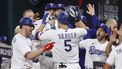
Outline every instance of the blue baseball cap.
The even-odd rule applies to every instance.
[[[65,24],[67,24],[68,26],[69,22],[69,16],[67,12],[61,12],[57,15],[57,19],[60,23]]]
[[[56,4],[56,9],[61,9],[65,10],[65,6],[62,4]]]
[[[24,17],[20,19],[19,24],[20,25],[26,25],[34,27],[34,23],[33,25],[34,21],[30,18],[28,17]]]
[[[102,23],[101,25],[96,28],[101,28],[105,30],[105,31],[108,35],[109,37],[111,35],[111,31],[108,27],[107,25]]]
[[[56,9],[56,5],[53,3],[48,3],[47,5],[46,3],[45,10]]]

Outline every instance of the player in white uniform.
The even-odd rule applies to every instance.
[[[43,33],[41,31],[39,34],[39,39],[42,40],[49,39],[47,40],[53,41],[55,42],[55,46],[52,51],[53,55],[53,60],[55,63],[54,69],[64,69],[62,68],[69,69],[81,69],[78,63],[79,61],[79,55],[78,42],[80,41],[80,37],[82,37],[87,34],[87,33],[86,29],[82,28],[78,28],[72,29],[68,28],[68,26],[67,26],[69,22],[68,18],[69,20],[69,18],[68,14],[66,12],[62,12],[57,16],[58,22],[59,20],[58,26],[59,24],[60,29],[54,30],[49,30]]]
[[[122,67],[122,42],[121,45],[120,45],[113,50],[112,51],[109,56],[106,62],[106,64],[104,68],[105,69],[111,69],[111,66],[114,65],[115,65],[115,69],[121,69]]]
[[[44,15],[42,19],[42,20],[37,21],[34,23],[36,27],[37,30],[42,23],[43,22],[41,21],[46,19],[47,21],[46,25],[43,30],[44,31],[51,29],[58,29],[58,26],[56,18],[53,16],[55,16],[54,11],[54,9],[57,14],[62,11],[64,10],[64,5],[62,4],[56,4],[56,5],[52,3],[48,3],[45,8],[45,11],[50,13],[51,14],[46,16],[46,12]],[[53,68],[53,63],[51,55],[51,52],[47,52],[42,54],[45,56],[40,56],[39,60],[41,69],[53,69],[52,66]],[[44,44],[48,42],[48,40],[42,40],[37,42],[42,42],[40,43],[43,47]],[[46,17],[48,18],[45,18]]]
[[[55,13],[56,5],[53,3],[48,3],[47,5],[46,3],[44,14],[44,16],[46,12],[49,12],[50,14],[47,19],[48,23],[46,24],[44,29],[42,30],[45,31],[51,29],[55,29],[55,21],[56,17],[55,19]],[[35,27],[35,30],[39,28],[42,23],[43,20],[41,20],[45,18],[43,15],[42,19],[39,20],[34,23]]]
[[[107,38],[109,34],[110,36],[110,31],[108,27],[106,25],[102,24],[98,29],[96,34],[97,36],[97,38],[95,39],[88,39],[81,41],[80,40],[80,44],[79,42],[80,47],[84,47],[86,50],[85,63],[86,69],[88,68],[88,69],[92,68],[90,69],[94,69],[94,68],[93,68],[95,64],[93,64],[93,62],[98,64],[98,67],[102,67],[102,65],[100,64],[99,66],[99,63],[103,63],[105,62],[107,58],[105,53],[105,49],[106,49],[108,43]],[[98,69],[96,67],[95,69]]]
[[[120,43],[110,54],[106,61],[106,64],[104,65],[104,69],[111,69],[112,65],[115,65],[115,69],[121,69],[122,67],[122,58],[121,60],[122,54],[122,23],[118,32],[119,38],[119,43]]]
[[[32,46],[31,41],[29,37],[30,36],[34,26],[33,24],[33,20],[27,17],[25,17],[21,19],[20,22],[20,27],[21,31],[17,34],[15,35],[12,41],[12,44],[13,48],[12,49],[13,53],[11,61],[11,69],[31,69],[32,67],[32,60],[41,54],[42,52],[52,49],[53,45],[53,43],[50,44],[50,43],[46,45],[41,48],[37,49],[39,50],[32,51],[31,48],[31,44]]]

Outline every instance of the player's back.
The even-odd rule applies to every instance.
[[[56,30],[52,29],[42,33],[42,32],[37,35],[39,35],[39,39],[42,40],[51,40],[51,42],[55,42],[55,45],[52,50],[53,56],[54,63],[55,62],[79,62],[79,54],[78,50],[79,52],[78,45],[78,44],[80,40],[80,38],[87,34],[87,33],[86,29],[82,28],[76,28],[74,29],[68,29],[66,30],[62,29],[58,29]]]
[[[52,41],[56,42],[55,43],[55,45],[53,49],[52,48],[53,58],[54,62],[79,62],[79,53],[78,42],[80,41],[80,37],[82,37],[87,33],[85,29],[77,28],[73,29],[69,29],[65,30],[61,29],[58,30],[54,30],[53,34],[54,35],[50,37],[52,37]]]

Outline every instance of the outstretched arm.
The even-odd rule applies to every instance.
[[[88,11],[85,11],[90,15],[91,15],[92,22],[93,24],[93,28],[97,28],[95,27],[98,26],[101,24],[99,19],[98,18],[95,14],[95,10],[94,5],[89,4],[87,5]]]
[[[39,28],[38,31],[41,32],[42,32],[45,26],[49,20],[50,14],[52,13],[46,12],[45,12],[42,19],[42,23]]]
[[[24,54],[26,55],[24,55],[25,57],[26,58],[32,60],[33,59],[40,55],[40,54],[44,52],[52,49],[54,45],[55,42],[50,42],[52,43],[49,43],[45,45],[41,48],[37,50],[28,52]]]
[[[109,41],[105,50],[106,54],[107,58],[112,50],[113,41],[114,43],[117,39],[116,37],[117,35],[117,31],[112,31],[112,34],[110,36]]]

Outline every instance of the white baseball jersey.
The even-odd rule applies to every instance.
[[[121,69],[122,67],[122,43],[113,50],[112,51],[106,61],[106,63],[110,65],[110,66],[115,64],[115,69]]]
[[[44,57],[43,62],[41,62],[43,60],[40,60],[39,64],[40,63],[40,68],[43,69],[54,69],[52,68],[53,66],[53,61],[51,57],[45,56],[44,55],[45,59]],[[43,30],[44,31],[46,31],[50,29],[58,29],[58,25],[57,20],[53,21],[54,23],[55,21],[55,26],[51,21],[50,19],[47,24],[45,26]],[[36,31],[40,26],[42,24],[42,20],[43,19],[39,20],[34,23],[35,27],[35,28],[32,33],[35,37]],[[48,40],[43,40],[39,41],[40,43],[41,44],[36,47],[38,47],[43,46],[49,42]],[[45,53],[42,54],[45,55],[46,55],[46,51]],[[36,44],[37,44],[37,42],[33,43]],[[41,58],[42,58],[42,57],[41,56]]]
[[[79,53],[78,44],[80,40],[80,37],[82,37],[87,34],[87,31],[86,30],[82,28],[83,29],[79,28],[74,28],[76,29],[69,29],[65,30],[61,29],[55,30],[49,30],[43,33],[39,33],[39,38],[40,40],[44,40],[47,39],[52,41],[50,42],[55,42],[55,44],[52,50],[53,56],[53,61],[56,62],[79,62]]]
[[[11,69],[25,69],[33,67],[32,66],[32,60],[29,60],[24,57],[24,56],[27,52],[31,51],[31,40],[28,38],[27,38],[20,34],[16,34],[13,39],[12,42],[13,49],[13,53],[11,61]]]
[[[48,22],[45,26],[43,30],[44,31],[46,31],[50,29],[58,29],[58,24],[57,20],[53,21],[56,23],[54,24],[50,21],[48,21]],[[34,23],[35,28],[32,33],[34,36],[36,34],[36,30],[39,28],[42,23],[42,19],[39,20]]]
[[[84,47],[86,50],[85,62],[85,66],[89,68],[93,68],[93,61],[104,62],[105,62],[107,58],[105,54],[105,50],[107,46],[108,42],[107,40],[106,42],[102,44],[101,45],[97,39],[85,39],[87,40],[80,41],[79,45],[81,46],[79,47]]]

